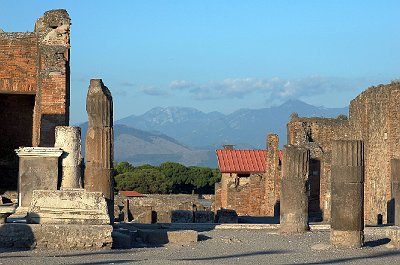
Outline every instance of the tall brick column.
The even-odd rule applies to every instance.
[[[350,141],[341,140],[333,141],[332,152],[331,185],[332,189],[331,224],[331,243],[336,246],[343,247],[362,247],[364,238],[363,202],[364,204],[364,147],[363,142],[354,140]]]
[[[279,216],[280,187],[280,181],[281,183],[279,168],[279,138],[277,134],[271,134],[273,133],[267,135],[267,145],[266,174],[264,200],[265,198],[264,214],[268,216]]]
[[[86,162],[84,182],[84,188],[88,191],[98,191],[104,194],[109,203],[109,213],[113,218],[113,182],[112,178],[113,146],[113,107],[112,96],[109,90],[103,83],[101,79],[91,79],[87,97],[86,108],[88,115],[88,129],[86,139]]]
[[[394,225],[399,226],[400,226],[400,159],[392,159],[391,162],[391,184],[392,202],[392,207],[393,215],[392,220],[394,221]]]
[[[309,230],[308,219],[308,204],[307,183],[309,171],[309,165],[310,153],[308,149],[301,147],[286,145],[283,153],[282,170],[281,189],[280,200],[280,232],[290,233],[303,232]]]
[[[57,126],[55,130],[55,147],[59,147],[63,150],[63,154],[61,155],[62,175],[61,185],[61,189],[71,189],[82,188],[82,165],[81,142],[81,127],[65,126]]]

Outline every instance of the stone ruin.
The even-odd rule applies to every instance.
[[[20,146],[45,147],[53,147],[55,140],[54,130],[56,126],[67,126],[69,122],[70,91],[69,87],[70,81],[69,51],[70,47],[70,19],[68,13],[64,10],[50,10],[38,19],[33,32],[23,32],[12,33],[4,32],[0,33],[0,124],[0,132],[1,136],[0,141],[0,176],[1,189],[8,190],[16,190],[18,178],[18,158],[13,151]]]
[[[66,10],[50,10],[37,20],[34,33],[0,33],[0,61],[5,65],[0,72],[0,107],[5,109],[0,109],[1,134],[6,135],[0,141],[1,177],[0,182],[4,189],[15,189],[18,182],[18,206],[15,217],[24,217],[27,224],[19,223],[6,223],[0,227],[0,245],[10,247],[79,248],[110,248],[112,243],[113,201],[112,164],[113,156],[113,106],[111,93],[100,79],[91,79],[87,99],[87,109],[89,120],[88,136],[86,138],[86,167],[84,167],[81,151],[81,131],[79,127],[68,126],[69,118],[69,36],[70,19]],[[3,204],[0,210],[1,223],[5,223],[7,216],[12,213],[11,204],[6,210]],[[13,148],[18,156],[12,156]]]

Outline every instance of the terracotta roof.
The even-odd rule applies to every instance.
[[[223,173],[247,173],[266,172],[266,150],[227,150],[216,150],[217,157],[220,170]]]
[[[146,196],[138,192],[134,191],[120,191],[118,192],[119,196],[132,197],[144,197]]]

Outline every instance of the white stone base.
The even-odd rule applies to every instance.
[[[110,219],[108,211],[107,202],[104,196],[101,192],[87,192],[83,190],[59,190],[55,191],[43,190],[34,190],[27,218],[27,223],[40,224],[70,224],[101,225],[110,224]]]

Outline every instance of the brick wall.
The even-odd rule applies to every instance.
[[[3,135],[13,136],[8,142],[12,145],[7,145],[0,141],[0,149],[7,153],[11,153],[21,145],[28,146],[54,146],[54,131],[56,126],[69,124],[70,79],[69,62],[69,35],[70,19],[68,13],[64,10],[52,10],[45,13],[36,23],[34,32],[22,33],[0,33],[0,91],[3,108],[0,119]],[[17,167],[13,166],[11,176],[6,178],[17,179]],[[8,164],[12,163],[13,158],[8,159]],[[15,185],[6,188],[16,189]],[[4,170],[0,169],[0,173],[4,175]],[[26,95],[31,95],[28,101]],[[22,114],[15,116],[15,112]],[[31,104],[33,98],[35,103]]]

